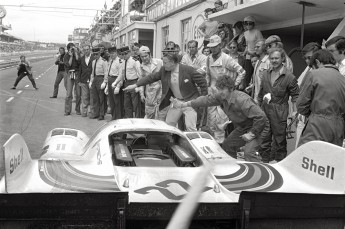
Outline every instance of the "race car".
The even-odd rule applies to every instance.
[[[237,202],[241,191],[312,193],[343,194],[345,190],[344,182],[345,178],[344,164],[345,154],[344,149],[324,142],[311,142],[300,147],[281,162],[274,164],[254,163],[236,160],[227,154],[207,132],[184,132],[161,121],[148,119],[123,119],[109,122],[98,129],[90,139],[83,131],[66,128],[57,128],[50,131],[43,145],[40,159],[33,160],[23,138],[18,134],[13,135],[4,145],[5,167],[5,176],[0,180],[0,193],[46,193],[69,192],[129,192],[129,202],[158,203],[181,202],[187,193],[193,180],[197,179],[199,173],[206,166],[212,168],[208,178],[199,202],[204,203],[226,203]]]

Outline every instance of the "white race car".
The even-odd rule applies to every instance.
[[[206,164],[211,170],[199,202],[206,203],[223,203],[238,202],[239,193],[244,190],[248,191],[306,193],[344,194],[345,170],[344,166],[345,152],[342,148],[323,142],[313,142],[303,145],[281,162],[274,164],[255,163],[239,161],[229,156],[207,132],[183,132],[160,121],[148,119],[123,119],[109,122],[96,131],[92,137],[88,138],[82,131],[65,128],[57,128],[49,132],[43,146],[41,155],[38,160],[31,159],[29,151],[23,138],[18,134],[13,135],[4,145],[5,167],[5,174],[0,183],[0,193],[46,193],[69,192],[129,192],[129,202],[155,202],[159,203],[174,202],[180,202],[187,193],[192,181],[196,178]]]

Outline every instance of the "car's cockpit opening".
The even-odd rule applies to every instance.
[[[202,164],[193,148],[185,137],[179,135],[166,132],[148,131],[140,131],[130,132],[120,132],[109,134],[109,143],[112,154],[113,163],[117,166],[153,167],[197,167]]]

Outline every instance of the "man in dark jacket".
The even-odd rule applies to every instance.
[[[161,110],[170,105],[170,98],[173,97],[181,101],[188,101],[196,98],[200,96],[197,87],[199,85],[202,95],[207,95],[207,83],[205,78],[202,74],[198,72],[192,67],[178,63],[178,55],[173,53],[166,53],[163,58],[163,68],[158,72],[150,74],[148,76],[141,78],[134,84],[129,86],[124,89],[126,91],[132,90],[138,87],[142,86],[161,80],[162,86],[162,97],[163,99],[158,110]],[[182,108],[170,107],[166,117],[166,121],[169,125],[176,126],[178,121],[183,113],[185,116],[186,131],[196,131],[197,112],[192,108]]]
[[[269,130],[269,124],[266,115],[250,96],[240,91],[235,90],[235,80],[228,75],[222,75],[217,78],[215,86],[216,86],[219,92],[205,96],[201,96],[193,100],[186,102],[182,102],[175,99],[173,101],[173,106],[182,108],[187,107],[194,107],[192,108],[211,106],[221,106],[224,112],[233,123],[235,128],[224,141],[222,147],[229,155],[235,158],[237,157],[236,153],[240,147],[244,146],[244,155],[246,161],[258,162],[262,161],[258,153],[261,142],[265,139]]]
[[[88,83],[89,85],[90,78],[92,71],[92,62],[94,58],[91,54],[90,46],[88,45],[87,45],[83,47],[84,55],[81,59],[79,67],[78,84],[80,86],[81,90],[81,113],[82,117],[87,117],[88,106],[90,105],[90,91]]]
[[[334,58],[330,52],[325,50],[319,50],[313,54],[310,60],[310,64],[316,69],[309,71],[302,82],[300,95],[297,101],[297,110],[299,114],[304,115],[307,119],[306,123],[301,135],[298,145],[299,146],[310,141],[317,140],[325,141],[342,147],[344,136],[344,125],[345,103],[345,78],[340,73],[337,67],[335,66],[336,62]]]
[[[55,62],[55,65],[58,65],[58,69],[57,74],[54,85],[53,97],[52,95],[50,98],[57,98],[58,93],[59,89],[59,85],[64,78],[64,85],[66,90],[66,73],[65,69],[64,62],[63,63],[65,53],[65,49],[64,47],[60,47],[59,50],[59,54]]]

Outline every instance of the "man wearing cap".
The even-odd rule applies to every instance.
[[[255,42],[258,40],[263,39],[263,37],[261,33],[258,29],[255,28],[255,21],[254,17],[250,16],[248,16],[244,18],[244,22],[243,23],[245,30],[244,34],[246,41],[247,46],[246,47],[246,59],[248,59],[250,60],[251,55],[255,53],[255,48],[254,50]]]
[[[272,35],[268,37],[265,42],[266,48],[267,53],[271,48],[280,48],[284,50],[285,54],[285,59],[284,64],[288,71],[291,71],[289,72],[293,73],[293,63],[292,61],[286,53],[284,49],[284,46],[282,42],[281,41],[280,37],[276,35]]]
[[[212,53],[207,59],[206,64],[206,76],[209,88],[208,93],[212,94],[218,91],[215,86],[216,81],[219,76],[224,75],[228,75],[233,79],[235,83],[235,87],[241,89],[243,79],[246,73],[240,64],[234,59],[221,51],[221,38],[217,35],[213,35],[210,39],[210,43],[206,46],[211,48],[210,49]],[[209,126],[215,136],[215,138],[218,143],[222,143],[224,139],[225,135],[224,127],[224,123],[228,121],[226,116],[222,110],[218,107],[208,107],[208,114],[207,112]]]
[[[112,85],[118,77],[120,75],[121,69],[121,65],[120,60],[117,55],[117,51],[116,47],[112,47],[108,49],[110,56],[108,72],[108,84],[105,90],[108,94],[110,110],[112,116],[112,120],[120,119],[122,118],[123,104],[123,94],[119,87],[115,91],[115,86],[113,89]]]
[[[181,101],[188,101],[198,97],[200,95],[197,86],[200,87],[202,96],[207,94],[207,83],[205,77],[194,69],[195,68],[183,64],[179,64],[178,55],[173,53],[166,53],[163,57],[163,68],[161,68],[159,72],[155,72],[139,79],[136,84],[130,85],[123,90],[130,91],[138,87],[143,86],[161,80],[162,86],[162,101],[160,104],[159,109],[161,110],[169,106],[171,102],[170,99],[173,97]],[[185,116],[186,131],[196,131],[197,112],[192,108],[180,108],[170,107],[166,119],[167,123],[172,126],[176,126],[183,113]]]
[[[91,74],[89,86],[91,90],[91,96],[93,107],[92,114],[93,115],[89,117],[93,119],[98,118],[98,120],[104,120],[105,112],[105,104],[106,100],[105,97],[104,90],[106,87],[108,80],[108,65],[107,61],[103,57],[104,53],[100,52],[96,58],[92,61],[92,72]]]
[[[133,59],[132,54],[128,46],[124,46],[126,47],[121,48],[122,55],[124,60],[121,67],[121,72],[113,84],[114,87],[120,88],[123,81],[123,86],[126,87],[136,84],[139,78],[141,78],[141,71],[140,62]],[[139,87],[139,90],[135,91],[125,91],[124,96],[124,118],[134,118],[132,117],[140,118],[141,112],[140,99],[140,95],[143,96],[143,89]],[[132,115],[134,111],[134,116]]]
[[[89,85],[90,77],[92,73],[92,60],[93,62],[95,56],[91,55],[90,45],[85,45],[83,48],[84,55],[85,56],[81,57],[81,62],[79,67],[79,71],[78,84],[80,86],[81,90],[81,113],[82,117],[87,117],[88,106],[90,105],[90,92]]]
[[[203,43],[205,48],[207,45],[210,41],[210,37],[217,33],[218,31],[218,23],[219,22],[208,19],[208,15],[213,13],[213,9],[209,8],[206,8],[204,12],[205,16],[205,21],[198,27],[198,31],[204,39],[204,41]]]
[[[145,118],[152,119],[156,119],[160,120],[165,121],[166,116],[168,107],[163,109],[159,112],[159,107],[161,100],[162,93],[162,89],[161,80],[154,82],[146,85],[144,90],[145,110]],[[163,65],[163,63],[161,59],[152,58],[151,56],[150,49],[146,46],[142,46],[139,50],[140,57],[142,61],[141,68],[142,72],[142,76],[145,77],[149,74],[159,72]]]

